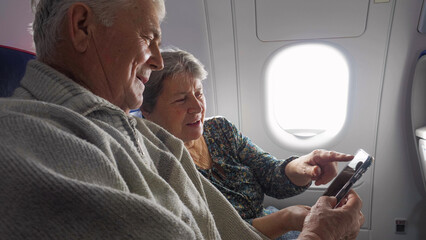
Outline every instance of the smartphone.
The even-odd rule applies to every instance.
[[[374,158],[367,153],[363,150],[359,149],[352,160],[348,163],[346,167],[342,170],[330,185],[327,189],[323,195],[328,196],[335,196],[337,199],[337,203],[335,207],[337,207],[345,196],[347,195],[349,191],[356,182],[360,179],[363,174],[371,165],[374,159]]]

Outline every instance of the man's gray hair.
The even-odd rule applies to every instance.
[[[98,20],[102,24],[106,26],[111,26],[113,23],[116,10],[131,6],[136,0],[31,0],[32,8],[35,14],[35,18],[32,27],[32,31],[38,59],[46,59],[52,56],[57,42],[60,40],[60,36],[61,26],[68,10],[71,5],[77,2],[80,2],[85,4],[92,9]],[[151,0],[159,6],[159,15],[161,19],[165,16],[164,4],[164,0]]]
[[[157,102],[158,98],[162,91],[163,87],[163,83],[166,78],[173,77],[180,73],[186,73],[192,75],[192,77],[201,80],[205,80],[208,74],[203,65],[199,60],[190,53],[179,49],[170,49],[168,50],[162,51],[162,55],[164,67],[161,71],[156,71],[152,72],[148,82],[145,85],[145,89],[143,93],[143,103],[141,107],[144,111],[148,112],[152,112]]]

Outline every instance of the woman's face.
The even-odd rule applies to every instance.
[[[156,106],[151,113],[144,112],[144,116],[148,119],[158,124],[163,127],[175,136],[186,142],[197,139],[202,136],[205,113],[205,97],[204,99],[202,84],[200,79],[193,78],[191,74],[185,73],[180,73],[167,78],[163,82],[163,88],[161,93],[157,100]]]

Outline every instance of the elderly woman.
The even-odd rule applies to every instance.
[[[262,204],[265,194],[280,199],[290,197],[301,193],[307,189],[314,179],[318,185],[329,181],[337,174],[336,161],[349,161],[353,156],[321,150],[317,150],[299,158],[291,157],[286,160],[280,160],[265,152],[239,131],[233,124],[222,117],[205,118],[206,105],[203,90],[202,81],[208,76],[203,65],[190,53],[180,50],[169,50],[162,53],[164,64],[164,70],[152,73],[143,94],[143,103],[141,110],[144,117],[158,124],[183,141],[189,151],[198,170],[222,192],[243,218],[268,237],[276,238],[291,230],[302,230],[304,219],[310,210],[309,206],[294,206],[278,210],[265,209]]]

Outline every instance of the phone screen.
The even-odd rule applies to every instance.
[[[361,149],[357,151],[354,157],[349,163],[339,174],[330,185],[326,191],[323,195],[328,196],[334,196],[337,198],[338,202],[336,206],[339,205],[340,201],[345,197],[354,184],[362,175],[368,168],[372,164],[373,158],[367,153]]]

